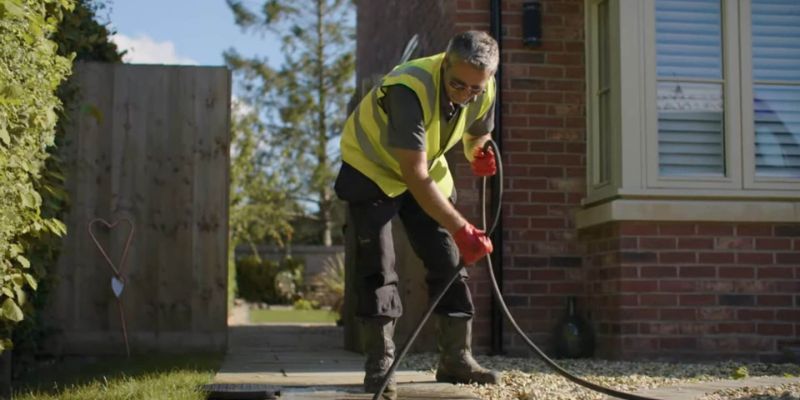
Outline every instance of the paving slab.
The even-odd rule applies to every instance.
[[[212,383],[215,387],[244,388],[267,387],[277,398],[297,400],[371,399],[371,395],[362,392],[364,355],[343,350],[343,329],[332,325],[297,325],[263,324],[230,326],[228,351],[222,364]],[[430,399],[452,400],[478,399],[467,390],[451,384],[436,383],[433,372],[401,369],[396,372],[399,399]]]

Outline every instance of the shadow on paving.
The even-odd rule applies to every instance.
[[[252,325],[230,326],[228,349],[224,362],[213,382],[214,387],[235,391],[237,386],[241,388],[258,388],[280,394],[280,399],[370,399],[371,395],[362,393],[364,355],[343,349],[343,328],[334,326],[323,326],[283,325],[271,324],[267,325]],[[417,371],[400,368],[396,376],[399,387],[399,399],[476,399],[469,392],[454,385],[436,383],[434,375],[429,371]]]

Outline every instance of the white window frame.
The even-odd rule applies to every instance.
[[[750,0],[740,1],[740,35],[739,40],[741,44],[742,88],[741,109],[743,133],[744,182],[744,189],[768,189],[780,191],[795,190],[800,190],[800,179],[794,179],[766,177],[756,177],[755,172],[755,134],[753,101],[754,91],[752,52],[752,4]]]
[[[800,179],[772,178],[759,178],[755,176],[751,31],[751,0],[723,0],[722,18],[724,118],[724,135],[725,177],[680,177],[659,175],[655,11],[655,0],[586,0],[587,108],[587,196],[583,204],[587,206],[617,198],[648,198],[699,199],[784,201],[800,199]],[[598,182],[596,169],[600,159],[598,137],[599,122],[596,98],[598,66],[597,23],[597,5],[604,1],[609,3],[610,60],[612,100],[610,178],[609,182]]]

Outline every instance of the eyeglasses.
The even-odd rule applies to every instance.
[[[448,79],[448,85],[453,89],[457,91],[463,91],[468,90],[471,96],[475,96],[481,94],[485,91],[485,87],[470,86],[463,82],[455,78]]]

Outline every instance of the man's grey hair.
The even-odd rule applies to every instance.
[[[449,42],[446,50],[448,57],[454,56],[459,60],[466,62],[479,69],[484,70],[496,71],[499,61],[499,50],[497,42],[488,33],[481,31],[472,30],[460,33],[454,36]]]

